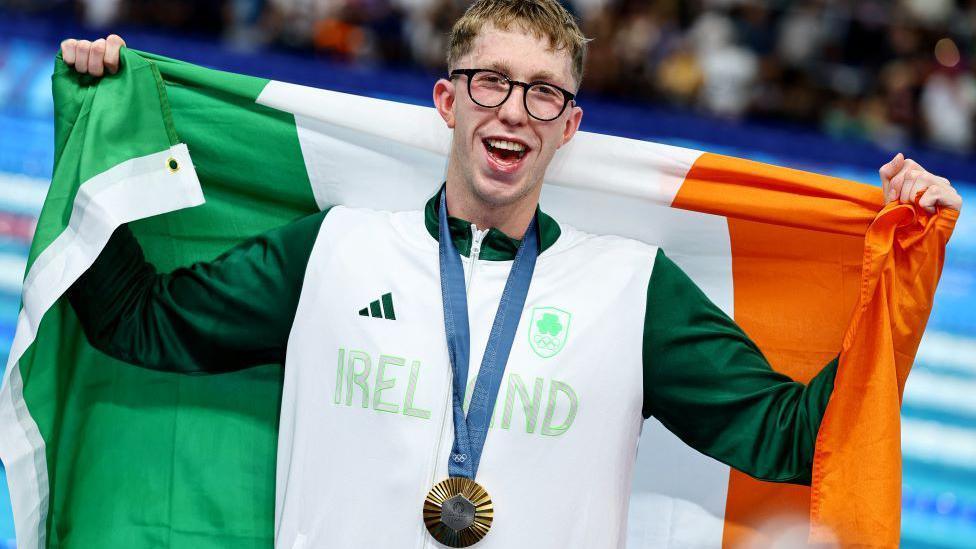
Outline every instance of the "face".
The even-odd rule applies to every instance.
[[[438,111],[454,133],[448,168],[448,185],[457,185],[467,202],[484,207],[505,207],[529,201],[533,210],[537,201],[545,172],[556,150],[569,141],[578,129],[583,110],[571,102],[557,119],[546,122],[529,117],[523,102],[524,88],[515,86],[506,102],[495,108],[482,107],[472,101],[467,91],[467,76],[458,76],[451,80],[440,79],[434,87],[434,98]],[[525,82],[545,81],[570,91],[577,90],[571,71],[571,59],[568,50],[551,50],[547,40],[515,27],[506,31],[489,26],[479,33],[471,51],[452,68],[486,68],[503,73],[513,80]]]

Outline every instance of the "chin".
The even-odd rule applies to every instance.
[[[514,181],[507,181],[484,177],[477,177],[473,185],[473,191],[478,200],[492,207],[501,207],[510,205],[519,201],[527,195],[532,190],[532,185],[526,182],[520,178]]]

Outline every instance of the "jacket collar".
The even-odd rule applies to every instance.
[[[521,241],[510,237],[496,228],[491,228],[483,239],[479,259],[496,261],[514,260],[516,254]],[[449,230],[455,245],[460,254],[467,257],[470,252],[473,236],[470,222],[459,218],[448,216]],[[551,217],[543,212],[537,206],[536,211],[540,232],[540,254],[556,242],[561,233],[558,223]],[[440,190],[434,196],[427,201],[424,211],[424,219],[427,232],[437,241],[439,233],[439,204]]]

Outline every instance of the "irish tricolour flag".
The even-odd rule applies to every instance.
[[[121,73],[98,80],[76,74],[59,61],[53,79],[56,108],[56,166],[30,254],[17,331],[0,391],[0,454],[8,472],[19,547],[266,547],[272,544],[276,438],[283,369],[274,365],[216,376],[183,376],[145,370],[110,359],[89,346],[63,294],[91,264],[117,225],[130,223],[151,260],[162,270],[214,257],[241,240],[335,203],[389,210],[418,209],[442,182],[451,135],[432,109],[358,97],[210,70],[128,49]],[[812,540],[886,547],[898,544],[900,498],[899,401],[929,310],[955,214],[947,211],[931,217],[906,205],[883,209],[879,188],[698,151],[583,132],[557,155],[544,188],[542,206],[557,219],[589,232],[618,234],[660,245],[758,344],[776,368],[804,381],[842,349],[836,387],[819,434],[812,489],[758,483],[685,447],[651,419],[644,428],[638,475],[653,494],[634,493],[630,523],[632,544],[643,546],[712,546],[772,542],[791,524]]]

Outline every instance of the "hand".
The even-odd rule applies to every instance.
[[[120,36],[113,34],[104,39],[99,39],[92,42],[86,40],[66,39],[61,44],[61,50],[63,59],[66,64],[74,67],[80,74],[90,74],[96,77],[102,76],[107,68],[109,73],[114,74],[119,70],[120,48],[126,44]]]
[[[930,173],[913,160],[906,158],[899,152],[891,161],[881,167],[879,171],[882,180],[885,203],[898,202],[908,204],[912,204],[921,193],[917,204],[929,213],[935,213],[937,208],[943,207],[959,211],[962,205],[962,198],[947,179]]]

